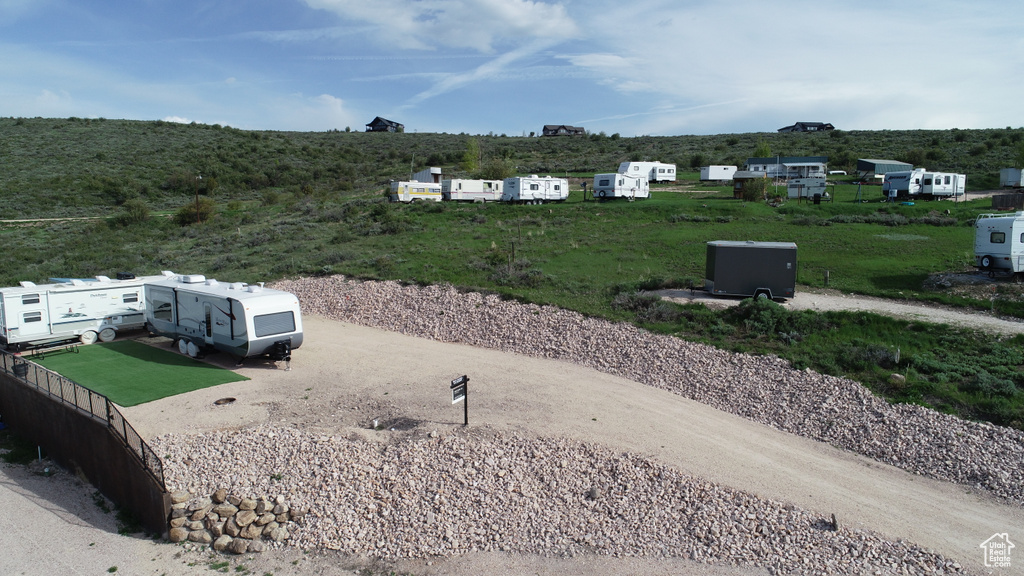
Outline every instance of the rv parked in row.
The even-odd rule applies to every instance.
[[[415,181],[396,181],[391,183],[390,201],[395,202],[431,201],[436,202],[440,202],[442,198],[441,188],[441,184],[437,183],[420,182]]]
[[[83,344],[112,341],[120,331],[142,328],[145,322],[144,311],[143,286],[146,282],[161,279],[160,276],[136,277],[131,274],[119,274],[115,280],[102,275],[89,279],[50,279],[54,283],[38,285],[26,280],[17,287],[0,288],[0,341],[5,347],[18,350],[77,340]]]
[[[949,173],[931,172],[919,168],[910,171],[890,172],[884,175],[882,187],[883,196],[936,198],[941,197],[950,197],[955,198],[964,195],[966,187],[966,175]]]
[[[592,192],[594,197],[600,199],[626,198],[631,201],[637,199],[645,199],[650,197],[650,186],[648,181],[645,177],[614,173],[607,173],[594,175]]]
[[[977,217],[975,225],[976,230],[974,248],[975,266],[983,270],[991,272],[1001,271],[1015,274],[1024,271],[1024,212],[1017,212],[1013,214],[981,214]]]
[[[676,179],[676,165],[658,162],[622,162],[618,169],[618,173],[634,176],[646,177],[649,182],[674,182]]]
[[[705,166],[700,168],[700,181],[723,181],[721,182],[732,180],[734,175],[737,171],[737,166],[731,166],[713,165],[711,166]]]
[[[560,202],[566,200],[569,194],[569,185],[567,179],[548,176],[541,177],[536,175],[532,175],[525,177],[516,177],[506,178],[503,182],[502,201],[514,203],[537,204],[548,202]]]
[[[298,298],[291,293],[238,282],[224,283],[198,275],[177,275],[165,271],[163,280],[145,283],[146,327],[155,334],[171,338],[181,353],[195,358],[215,349],[233,355],[240,359],[262,356],[275,360],[289,361],[293,350],[299,348],[303,340],[302,324]]]
[[[442,180],[441,186],[442,200],[449,201],[491,202],[501,200],[503,185],[502,180],[480,180],[458,179]]]

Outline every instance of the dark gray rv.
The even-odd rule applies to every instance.
[[[715,295],[751,297],[773,299],[785,299],[794,297],[797,269],[797,244],[790,242],[718,241],[709,241],[707,245],[705,290]]]

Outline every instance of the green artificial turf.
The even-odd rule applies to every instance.
[[[132,341],[121,341],[77,347],[78,353],[69,351],[51,352],[35,362],[62,375],[87,388],[104,395],[120,406],[128,407],[199,389],[249,379],[233,372],[174,353]]]

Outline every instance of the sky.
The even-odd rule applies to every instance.
[[[0,117],[70,117],[197,122],[253,130],[320,131],[352,129],[361,132],[377,115],[403,124],[407,132],[530,135],[548,124],[581,126],[590,132],[634,136],[770,132],[799,121],[829,122],[840,130],[1015,128],[1024,126],[1024,3],[1001,0],[863,0],[857,3],[817,0],[273,0],[0,0]]]

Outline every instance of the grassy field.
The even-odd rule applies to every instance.
[[[966,416],[1024,428],[1024,377],[1013,339],[894,323],[874,316],[790,316],[776,310],[748,312],[759,320],[647,301],[637,291],[702,284],[707,240],[793,241],[799,245],[798,282],[805,288],[827,287],[881,297],[940,302],[1024,317],[1024,307],[1010,290],[997,289],[994,300],[965,298],[924,288],[930,274],[973,270],[973,223],[978,214],[991,211],[991,200],[883,204],[878,186],[856,186],[851,176],[835,179],[830,202],[746,202],[734,199],[730,188],[699,183],[695,165],[742,164],[760,142],[782,155],[828,155],[830,168],[852,171],[857,158],[893,158],[939,170],[968,173],[968,192],[994,187],[1000,168],[1013,165],[1024,140],[1024,129],[852,132],[620,138],[600,134],[568,139],[444,134],[286,133],[241,131],[220,126],[73,119],[0,119],[0,150],[7,163],[0,177],[0,218],[101,217],[93,221],[62,220],[0,226],[0,285],[120,272],[155,274],[165,270],[247,282],[333,274],[425,284],[446,283],[526,301],[550,304],[736,350],[778,354],[799,366],[856,378],[890,400],[917,402]],[[388,183],[428,166],[441,166],[446,174],[464,178],[460,162],[470,140],[477,140],[484,159],[501,159],[519,172],[570,176],[573,192],[565,203],[537,206],[489,204],[388,204],[382,195]],[[595,172],[614,171],[621,161],[645,159],[676,162],[681,170],[676,185],[654,185],[650,199],[631,203],[585,201],[579,185]],[[207,215],[199,225],[192,219],[197,194]],[[906,375],[906,385],[894,387],[887,378],[893,371]],[[934,354],[954,342],[957,354]],[[899,362],[885,355],[900,349]]]
[[[249,380],[233,372],[177,354],[128,340],[101,344],[77,347],[78,353],[64,351],[48,353],[38,363],[96,392],[104,395],[119,406],[128,407],[191,391],[231,382]]]

